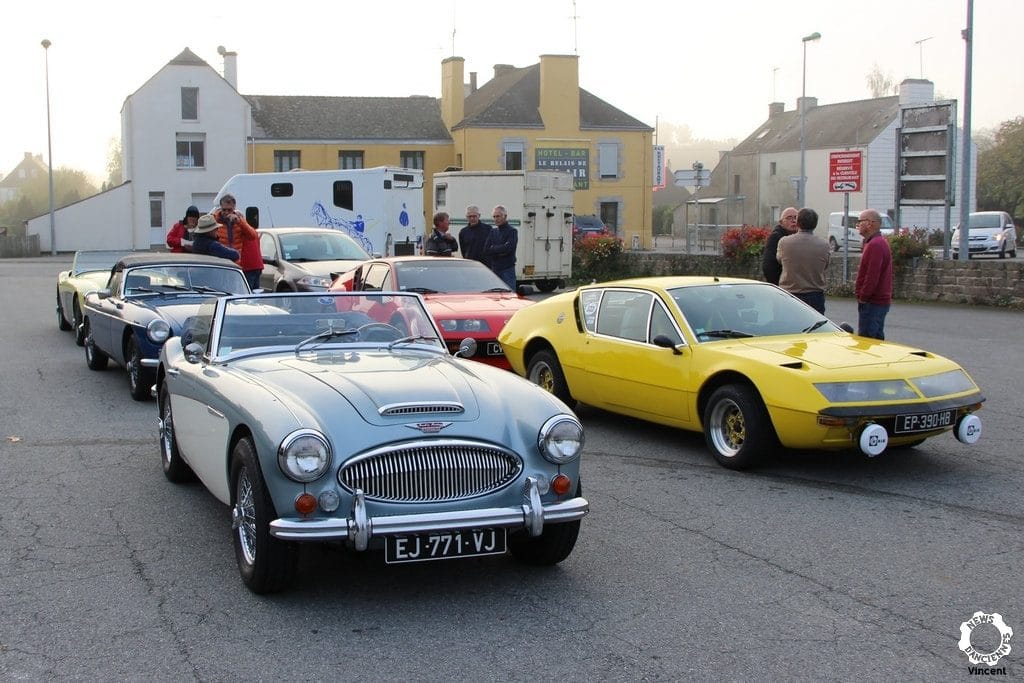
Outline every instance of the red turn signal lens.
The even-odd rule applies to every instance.
[[[296,510],[299,514],[306,515],[313,513],[317,507],[317,500],[311,493],[303,493],[296,498],[294,506]]]
[[[572,481],[566,474],[559,474],[552,478],[551,485],[552,491],[558,495],[566,495],[571,489]]]

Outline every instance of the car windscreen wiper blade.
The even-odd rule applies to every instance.
[[[430,288],[424,287],[408,287],[403,289],[403,291],[425,294],[432,294],[439,293],[438,291]]]
[[[203,285],[197,285],[192,287],[192,290],[199,292],[206,293],[222,294],[229,295],[233,293]]]
[[[822,319],[802,330],[803,333],[808,333],[818,329],[829,322],[827,319]]]
[[[483,293],[502,292],[510,292],[511,290],[506,287],[496,287],[484,290],[483,289]]]
[[[358,328],[339,329],[335,328],[328,328],[297,343],[294,350],[297,357],[300,350],[305,346],[314,342],[321,342],[326,341],[335,337],[358,334]]]
[[[721,338],[747,338],[755,336],[753,335],[742,331],[727,329],[722,329],[720,330],[713,330],[705,331],[700,334],[703,336]]]
[[[409,335],[390,342],[387,347],[389,351],[396,345],[418,341],[436,342],[438,338],[431,336],[413,335]]]

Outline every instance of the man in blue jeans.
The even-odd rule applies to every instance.
[[[880,213],[872,208],[860,213],[856,228],[863,239],[862,255],[858,269],[855,286],[855,293],[858,304],[858,326],[857,335],[884,340],[884,321],[891,305],[893,278],[893,270],[891,250],[887,239],[880,233],[881,225]]]
[[[488,234],[484,243],[484,254],[488,260],[491,268],[513,292],[516,291],[516,274],[515,269],[518,238],[517,230],[507,223],[507,209],[502,205],[496,205],[492,213],[494,225]]]

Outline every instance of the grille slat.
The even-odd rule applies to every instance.
[[[401,416],[431,414],[462,414],[464,411],[464,406],[458,403],[430,403],[428,404],[395,404],[383,406],[378,411],[381,416]]]
[[[380,450],[358,457],[340,469],[338,473],[339,483],[350,491],[362,490],[367,498],[386,502],[444,502],[475,497],[501,488],[516,478],[522,470],[522,462],[518,456],[492,446],[473,442],[451,441],[439,443],[417,442]]]

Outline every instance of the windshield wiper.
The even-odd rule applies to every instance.
[[[299,352],[304,346],[313,342],[320,342],[329,340],[336,337],[358,334],[358,328],[337,329],[333,328],[328,328],[297,343],[294,350],[297,357]]]
[[[229,295],[233,293],[227,291],[214,288],[207,286],[200,285],[192,286],[192,290],[199,292],[206,293],[212,293]]]
[[[755,336],[753,335],[742,331],[727,329],[723,329],[719,330],[712,330],[701,333],[704,336],[720,338],[747,338]]]
[[[430,294],[439,293],[438,291],[430,288],[424,287],[407,287],[402,291],[414,292],[412,293]]]
[[[496,287],[484,290],[483,289],[483,293],[502,292],[511,292],[511,290],[506,287]]]
[[[396,345],[418,341],[426,341],[433,342],[438,341],[436,337],[431,336],[413,335],[409,335],[390,342],[387,347],[389,351]]]
[[[802,330],[802,333],[807,333],[812,332],[817,329],[818,329],[829,322],[826,318],[818,321],[806,328]]]

